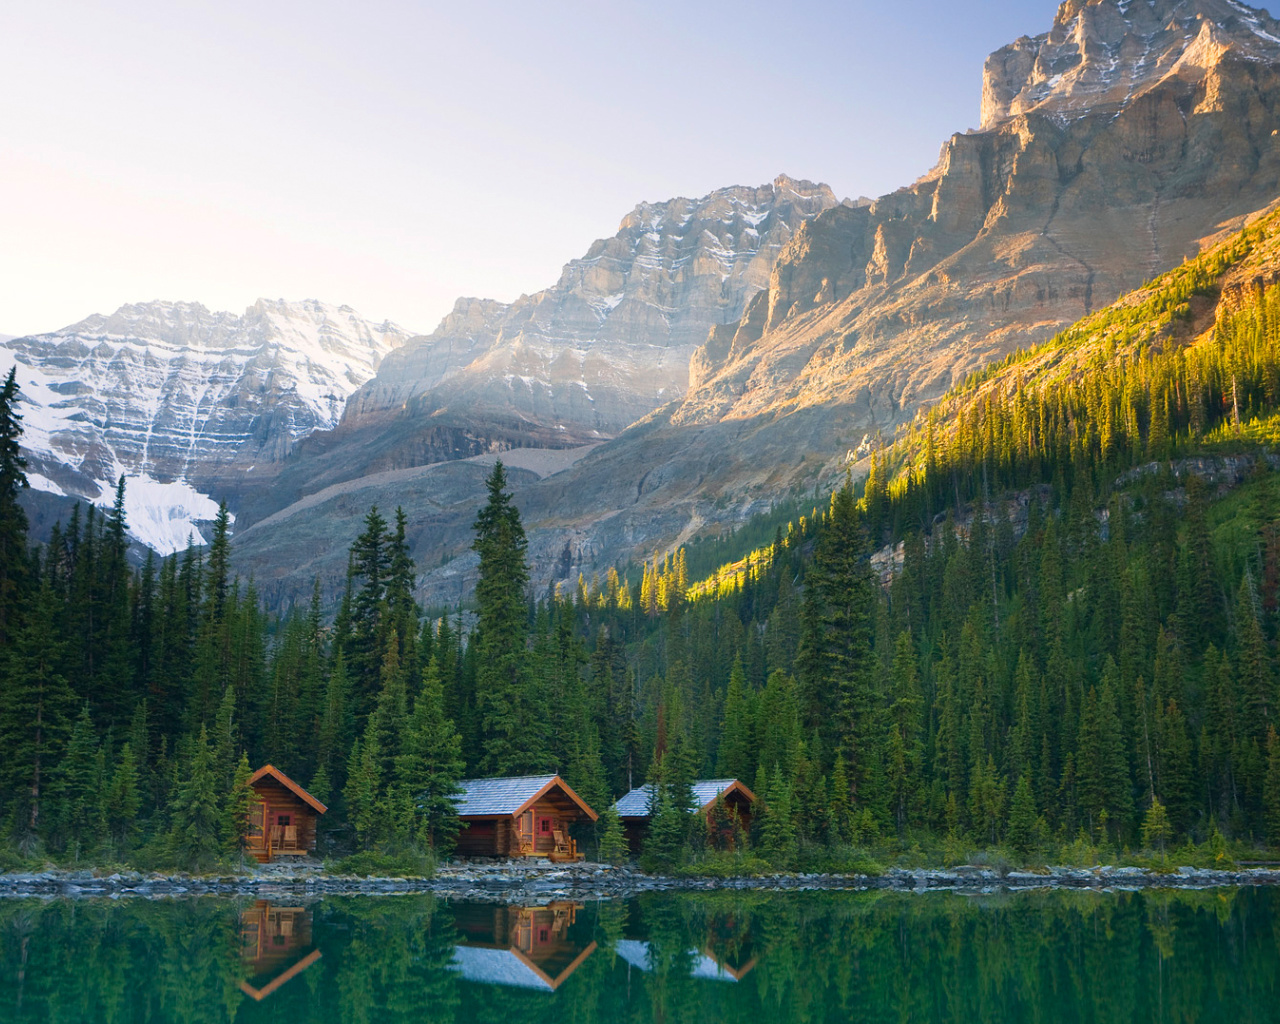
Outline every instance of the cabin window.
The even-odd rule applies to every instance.
[[[278,826],[289,826],[291,823],[291,815],[286,814],[282,814],[277,817]]]
[[[541,818],[539,823],[540,825],[540,832],[545,835],[549,835],[552,830],[552,819],[548,818]]]
[[[547,944],[550,940],[550,930],[546,928],[539,928],[539,944]]]

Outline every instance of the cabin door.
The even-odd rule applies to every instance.
[[[553,831],[555,827],[554,819],[550,816],[544,815],[537,816],[535,849],[550,850],[554,848],[554,842]]]
[[[533,810],[529,810],[520,815],[518,819],[518,841],[521,855],[526,856],[533,853],[535,846],[535,823]]]

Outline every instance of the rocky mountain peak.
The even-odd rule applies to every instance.
[[[54,494],[93,501],[109,500],[118,476],[127,476],[126,506],[135,536],[164,554],[183,547],[199,522],[217,509],[209,494],[234,497],[246,471],[256,468],[266,478],[301,437],[336,424],[348,396],[371,377],[384,356],[410,336],[391,322],[367,322],[348,306],[260,299],[241,314],[211,311],[200,303],[159,301],[124,305],[111,314],[96,314],[55,332],[0,341],[0,369],[15,363],[24,399],[25,443],[34,487]]]
[[[985,64],[981,114],[982,129],[991,129],[1011,117],[1036,111],[1068,118],[1124,106],[1171,76],[1197,83],[1230,52],[1249,60],[1280,61],[1280,24],[1266,12],[1233,0],[1068,0],[1060,5],[1052,30],[1039,36],[1022,38],[992,54]]]

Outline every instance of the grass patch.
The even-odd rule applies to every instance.
[[[428,878],[434,876],[436,869],[435,857],[431,854],[412,851],[393,854],[370,851],[363,851],[335,861],[325,861],[325,873],[363,877]]]

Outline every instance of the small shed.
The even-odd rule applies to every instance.
[[[749,829],[752,809],[757,796],[738,779],[698,780],[692,787],[699,812],[705,814],[721,796],[726,806],[737,813],[744,829]],[[615,807],[622,822],[631,855],[639,855],[648,829],[652,789],[651,783],[633,789],[616,802]]]
[[[327,811],[328,807],[278,769],[268,764],[254,773],[248,782],[255,795],[251,811],[247,851],[261,863],[269,863],[280,857],[304,857],[314,852],[316,844],[316,826],[318,817]]]
[[[456,799],[459,817],[465,826],[458,836],[457,853],[470,857],[545,857],[557,862],[582,860],[585,856],[577,851],[576,842],[569,834],[570,825],[583,820],[594,822],[598,816],[558,775],[465,780],[459,784],[461,792]]]

